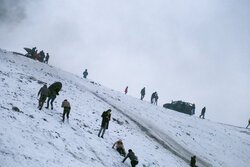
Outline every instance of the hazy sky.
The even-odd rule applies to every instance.
[[[175,100],[183,100],[196,104],[196,115],[199,115],[203,106],[207,107],[206,118],[216,121],[235,125],[246,126],[250,115],[250,11],[250,0],[157,0],[49,0],[34,1],[30,0],[0,0],[0,48],[25,53],[23,47],[36,47],[50,53],[51,57],[49,63],[62,69],[82,76],[83,69],[88,68],[90,79],[116,90],[123,92],[127,85],[129,89],[129,95],[139,98],[141,88],[146,87],[146,100],[149,100],[153,90],[158,92],[160,105]]]

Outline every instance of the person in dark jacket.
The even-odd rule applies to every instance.
[[[141,91],[141,99],[142,101],[145,95],[145,86]]]
[[[67,115],[67,121],[69,119],[69,115],[71,108],[70,104],[67,100],[66,98],[62,103],[61,107],[65,108],[64,109],[63,113],[63,117],[62,121],[64,122],[65,118],[65,115]]]
[[[49,56],[49,54],[47,52],[44,63],[48,64]]]
[[[56,95],[59,95],[59,91],[60,91],[62,87],[62,83],[60,82],[56,82],[54,83],[51,85],[50,85],[48,89],[49,89],[49,94],[47,102],[47,108],[46,106],[47,110],[49,107],[49,103],[51,104],[51,108],[53,111],[53,103],[56,98]]]
[[[122,162],[124,163],[127,158],[130,158],[131,162],[131,166],[134,167],[139,163],[138,160],[138,158],[137,157],[131,149],[129,149],[128,152],[127,156],[124,158]]]
[[[202,118],[201,117],[204,119],[205,119],[204,116],[205,118],[206,107],[203,107],[202,112],[201,110],[201,115],[198,117]]]
[[[246,128],[248,128],[248,127],[250,124],[250,118],[248,121],[248,124]]]
[[[192,167],[197,167],[196,164],[196,156],[192,156],[191,158],[190,165]]]
[[[100,137],[100,135],[101,135],[102,139],[106,129],[108,129],[110,118],[111,120],[111,109],[107,109],[109,110],[103,112],[101,118],[102,116],[102,121],[100,130],[98,134],[98,137]],[[102,135],[100,134],[102,133]]]
[[[153,104],[155,100],[155,94],[157,92],[154,92],[153,94],[152,92],[151,99],[151,104]]]
[[[45,54],[43,50],[39,52],[39,56],[40,56],[39,60],[40,62],[44,62]]]
[[[123,143],[121,139],[120,139],[114,143],[112,147],[113,149],[116,145],[116,149],[120,154],[121,155],[125,157],[126,153]]]
[[[88,73],[87,69],[85,69],[85,71],[83,73],[83,78],[85,78],[86,80]]]
[[[154,104],[157,105],[159,97],[158,98],[158,94],[159,93],[155,92],[155,97]]]
[[[34,47],[32,48],[30,53],[31,57],[33,57],[36,51],[36,47]]]
[[[128,92],[128,85],[125,89],[124,93],[125,92],[126,95]]]
[[[191,113],[191,115],[195,114],[195,104],[192,104]]]
[[[45,101],[46,101],[46,97],[47,98],[49,93],[49,89],[48,89],[46,84],[41,88],[40,89],[37,96],[41,95],[40,96],[39,101],[39,110],[41,110]]]

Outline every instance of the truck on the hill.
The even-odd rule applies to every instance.
[[[187,102],[185,102],[180,100],[178,101],[172,101],[171,103],[167,103],[163,105],[163,107],[169,109],[177,111],[183,113],[191,115],[194,115],[195,113],[195,104],[194,104]]]

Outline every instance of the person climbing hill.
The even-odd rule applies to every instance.
[[[126,95],[128,92],[128,85],[125,89],[124,93],[125,92]]]
[[[112,147],[113,149],[116,145],[116,149],[120,154],[121,155],[125,157],[126,153],[123,143],[121,139],[120,139],[114,143]]]
[[[198,117],[202,118],[201,117],[204,119],[205,119],[204,116],[205,118],[206,107],[203,107],[202,112],[201,110],[201,115]]]
[[[134,167],[139,163],[138,160],[138,159],[134,152],[130,149],[129,148],[127,156],[123,159],[122,163],[124,163],[128,157],[129,159],[130,157],[131,162],[131,166]]]
[[[51,108],[53,111],[53,103],[56,98],[57,95],[59,95],[59,91],[60,91],[62,87],[62,83],[60,82],[56,82],[54,83],[51,85],[50,85],[48,89],[49,89],[49,93],[47,103],[47,108],[46,106],[47,110],[49,107],[49,103],[51,104]]]
[[[70,104],[66,98],[62,103],[61,107],[65,108],[64,109],[63,113],[63,117],[62,121],[64,122],[65,118],[65,115],[67,115],[67,121],[69,119],[69,115],[71,108]]]
[[[143,100],[145,95],[145,86],[141,91],[141,100]]]
[[[40,96],[39,101],[39,107],[38,105],[39,109],[40,110],[41,110],[45,101],[46,101],[47,96],[49,95],[49,89],[48,89],[46,84],[41,88],[40,89],[37,96],[41,95]]]

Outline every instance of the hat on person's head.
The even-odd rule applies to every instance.
[[[129,149],[128,152],[132,152],[132,149]]]
[[[63,100],[66,101],[67,101],[67,99]]]

